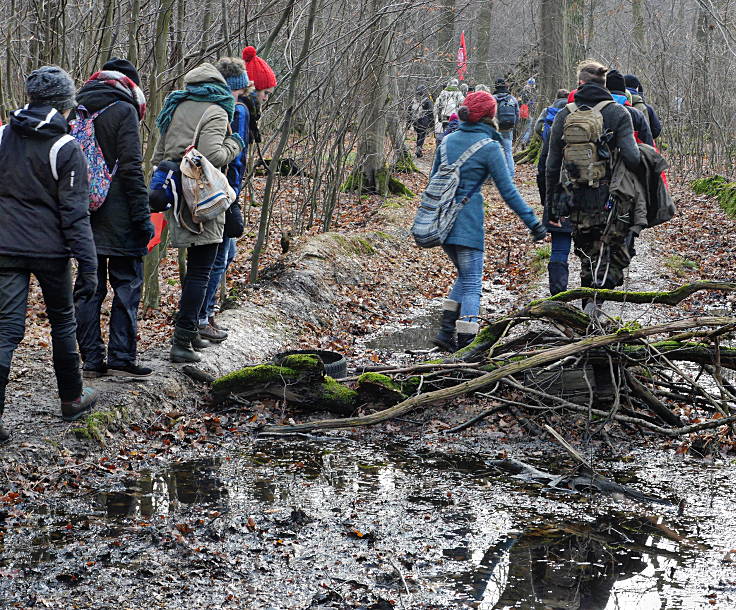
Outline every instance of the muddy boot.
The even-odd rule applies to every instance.
[[[456,322],[459,316],[460,307],[460,303],[450,299],[445,299],[443,306],[443,311],[439,333],[431,340],[432,344],[447,352],[453,353],[458,350],[455,335],[456,327],[455,329]]]
[[[192,340],[198,338],[198,331],[194,330],[187,330],[176,326],[174,334],[170,354],[170,360],[175,363],[190,362],[197,362],[201,361],[201,356],[193,349]]]
[[[0,366],[0,445],[7,443],[10,439],[10,433],[3,427],[2,420],[2,416],[4,411],[5,397],[5,391],[8,381],[9,371],[8,367]]]
[[[554,296],[559,293],[567,290],[569,275],[568,262],[554,262],[548,263],[549,287],[550,295]]]
[[[476,337],[479,329],[479,324],[476,322],[470,322],[459,320],[456,322],[457,338],[457,349],[463,349],[472,343]]]
[[[217,329],[208,323],[209,324],[199,325],[199,334],[200,338],[214,343],[218,343],[222,342],[228,338],[228,334],[226,331]]]
[[[92,388],[83,386],[81,395],[77,399],[69,401],[61,401],[62,419],[67,422],[76,421],[92,409],[95,405],[99,394]]]

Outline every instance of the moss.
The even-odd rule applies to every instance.
[[[616,332],[619,334],[630,333],[641,329],[642,325],[637,321],[633,320],[635,321],[630,321],[622,324]]]
[[[412,198],[416,195],[399,180],[392,176],[388,168],[384,167],[376,172],[375,181],[375,185],[370,185],[366,179],[366,177],[361,171],[355,171],[351,173],[341,187],[341,192],[351,192],[363,194],[376,194],[385,196],[389,194],[398,195]]]
[[[699,267],[698,263],[678,254],[673,254],[666,258],[664,262],[664,265],[671,270],[678,276],[684,276],[687,271],[693,271],[698,269]]]
[[[239,392],[245,387],[266,383],[272,380],[284,378],[292,378],[297,376],[298,372],[291,368],[266,364],[242,368],[232,372],[215,380],[212,385],[212,390],[217,394],[228,393],[237,387]]]
[[[367,372],[362,374],[358,379],[358,385],[367,384],[379,385],[393,391],[401,393],[403,388],[389,376],[378,373]]]
[[[323,364],[318,356],[313,354],[292,354],[287,356],[281,361],[280,366],[295,370],[305,370],[321,368]]]
[[[690,182],[695,193],[716,197],[720,206],[726,214],[736,218],[736,182],[730,182],[725,177],[718,175],[699,179]]]
[[[401,383],[401,392],[406,395],[410,396],[416,393],[419,388],[422,381],[421,377],[417,376],[412,376]],[[441,360],[438,362],[442,362]]]
[[[394,168],[396,172],[401,173],[415,173],[419,171],[410,153],[406,152],[400,156],[400,157],[397,161]]]
[[[110,424],[114,422],[116,417],[116,413],[111,411],[97,411],[92,413],[82,420],[81,426],[73,429],[74,434],[80,439],[91,440],[95,440],[101,444],[104,444],[104,436],[106,431]]]
[[[390,209],[399,209],[403,208],[403,204],[400,200],[394,199],[389,199],[385,201],[382,207]]]
[[[547,244],[535,249],[532,254],[531,269],[537,275],[544,273],[551,256],[551,245]]]
[[[358,394],[356,391],[338,382],[334,378],[327,376],[324,377],[323,386],[324,396],[326,400],[333,401],[337,403],[351,405],[356,403]]]
[[[370,255],[375,254],[376,250],[369,238],[362,236],[347,236],[340,234],[335,234],[334,239],[344,250],[350,254],[361,255]]]

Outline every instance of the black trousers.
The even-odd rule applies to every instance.
[[[218,251],[219,243],[199,246],[190,247],[187,251],[187,272],[183,283],[176,322],[176,326],[189,330],[198,330],[199,312],[205,299],[211,271]]]
[[[24,335],[30,275],[34,275],[40,284],[48,318],[51,325],[53,363],[59,395],[62,401],[74,400],[81,395],[82,379],[79,367],[79,354],[77,350],[76,329],[72,291],[71,265],[67,260],[57,263],[45,262],[41,268],[0,269],[0,415],[4,407],[5,389],[14,352]]]
[[[96,294],[88,300],[75,302],[77,322],[77,336],[82,358],[87,369],[99,369],[105,360],[105,347],[102,337],[100,325],[101,307],[107,293],[108,279],[114,295],[110,312],[109,331],[109,340],[107,348],[107,360],[109,366],[127,366],[136,362],[137,334],[137,314],[143,286],[143,263],[141,257],[112,256],[98,256],[98,286]]]

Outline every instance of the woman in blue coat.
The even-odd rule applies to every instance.
[[[432,175],[438,171],[443,147],[448,163],[453,163],[472,145],[482,140],[489,141],[460,167],[460,182],[456,194],[457,199],[472,195],[461,210],[451,231],[443,245],[444,250],[457,269],[457,278],[444,304],[440,333],[431,341],[442,349],[453,352],[470,344],[478,332],[483,268],[484,236],[484,207],[480,188],[485,181],[492,178],[505,202],[519,217],[530,230],[535,241],[542,241],[546,236],[546,229],[519,193],[510,178],[499,136],[495,128],[496,99],[487,92],[476,92],[467,96],[458,112],[460,123],[458,130],[445,138],[435,156]]]

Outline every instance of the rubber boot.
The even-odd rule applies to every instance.
[[[568,262],[563,262],[555,261],[548,264],[549,286],[550,295],[554,296],[559,293],[567,290],[569,275]]]
[[[197,352],[193,349],[192,340],[198,337],[198,331],[176,327],[174,332],[171,351],[170,352],[170,360],[175,363],[190,362],[200,362],[201,358]]]
[[[2,421],[2,417],[4,410],[5,398],[5,394],[9,373],[9,368],[0,365],[0,445],[7,443],[10,439],[10,434],[3,426]]]
[[[450,299],[445,299],[443,306],[443,311],[441,321],[440,330],[436,336],[431,340],[432,344],[447,352],[454,353],[457,349],[457,344],[455,336],[456,326],[456,321],[458,320],[460,309],[460,303]]]
[[[479,324],[476,322],[470,322],[462,320],[458,320],[456,323],[457,337],[457,346],[458,350],[466,347],[471,344],[476,337],[479,330]]]

